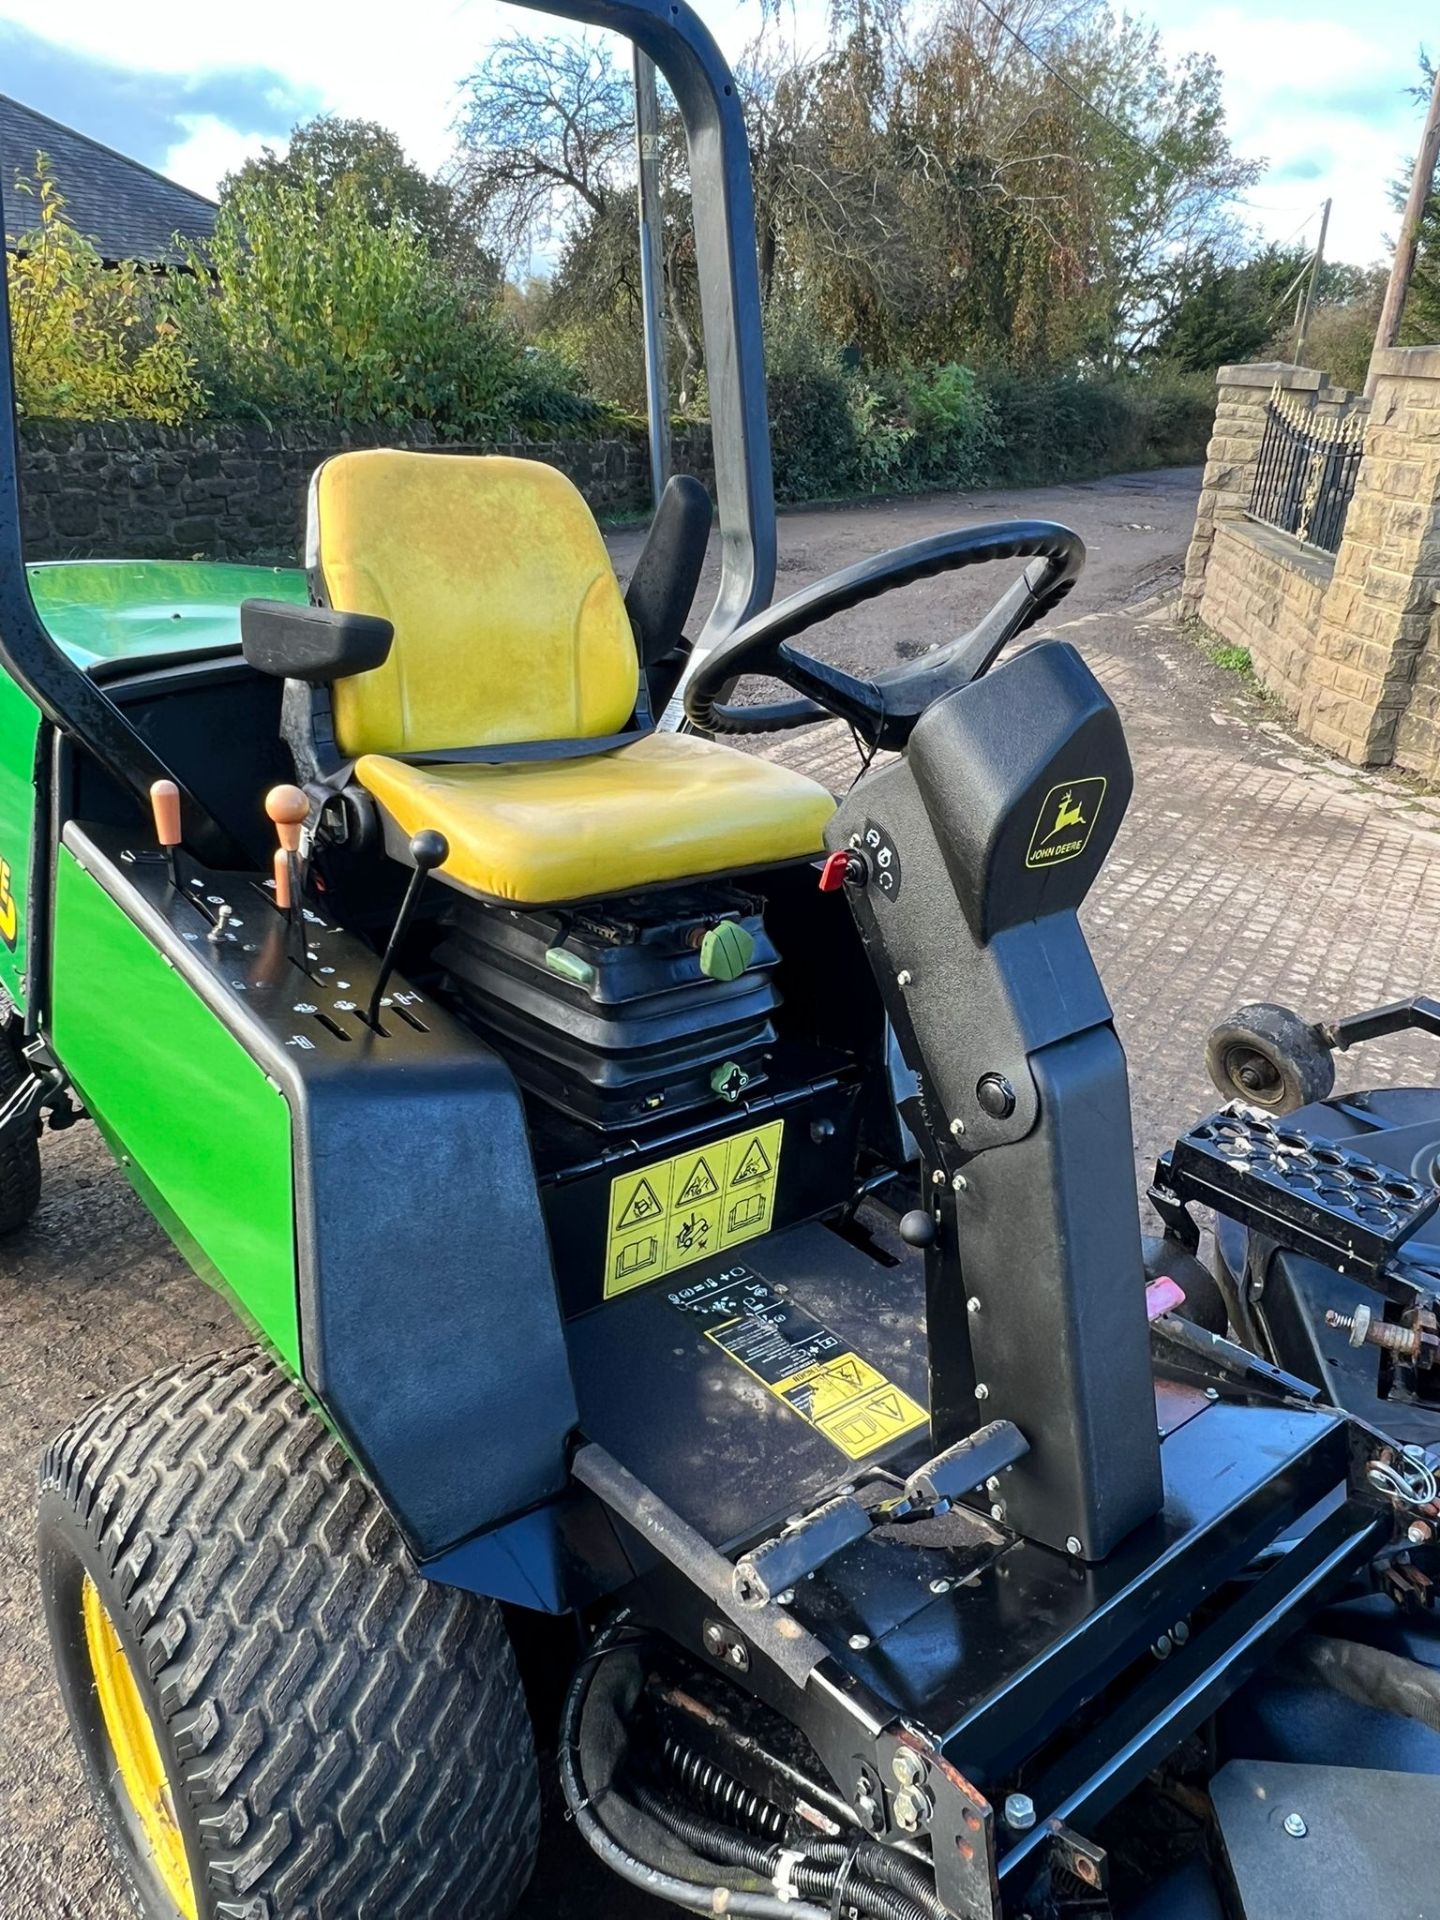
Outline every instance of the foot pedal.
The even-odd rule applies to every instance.
[[[1029,1443],[1011,1421],[999,1420],[986,1424],[912,1472],[905,1485],[905,1499],[914,1505],[932,1506],[941,1500],[954,1501],[983,1484],[986,1480],[1013,1465],[1029,1451]]]
[[[1169,1186],[1181,1199],[1207,1205],[1293,1250],[1379,1286],[1403,1245],[1440,1206],[1440,1190],[1382,1166],[1343,1142],[1312,1137],[1290,1123],[1228,1108],[1195,1126],[1178,1140],[1166,1168]]]

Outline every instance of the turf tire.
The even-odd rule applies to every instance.
[[[0,1144],[0,1237],[13,1233],[28,1222],[38,1205],[41,1189],[41,1170],[38,1131],[32,1124],[14,1129]],[[0,1108],[26,1080],[29,1072],[11,1036],[0,1030]]]
[[[421,1580],[383,1504],[285,1371],[260,1350],[251,1347],[168,1368],[102,1402],[51,1444],[42,1467],[38,1525],[40,1573],[61,1691],[110,1844],[143,1913],[173,1920],[177,1910],[116,1787],[79,1616],[83,1579],[94,1580],[149,1709],[185,1846],[199,1920],[504,1920],[521,1896],[535,1862],[540,1804],[532,1734],[511,1645],[495,1604]]]

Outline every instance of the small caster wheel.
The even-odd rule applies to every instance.
[[[1291,1010],[1265,1002],[1243,1006],[1213,1028],[1206,1042],[1206,1067],[1214,1084],[1224,1096],[1279,1115],[1326,1098],[1334,1088],[1334,1060],[1315,1029]]]

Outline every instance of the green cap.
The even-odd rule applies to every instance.
[[[731,981],[738,978],[747,968],[754,955],[755,943],[753,936],[740,924],[727,920],[720,922],[707,931],[700,946],[700,969],[706,976],[719,981]]]

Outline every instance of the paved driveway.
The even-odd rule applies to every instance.
[[[1122,708],[1137,769],[1136,799],[1086,920],[1130,1056],[1141,1165],[1211,1098],[1199,1060],[1204,1033],[1215,1016],[1246,997],[1287,998],[1318,1016],[1440,984],[1440,807],[1376,779],[1350,774],[1297,749],[1242,688],[1164,622],[1119,616],[1117,608],[1177,581],[1199,475],[1180,471],[1027,494],[798,513],[783,520],[781,589],[956,519],[1038,514],[1070,521],[1092,542],[1096,562],[1066,611],[1081,623],[1068,628]],[[85,1126],[45,1141],[46,1197],[32,1227],[0,1256],[0,1920],[120,1920],[127,1910],[85,1803],[50,1675],[35,1594],[31,1520],[35,1462],[48,1436],[90,1400],[182,1354],[223,1344],[235,1331],[226,1308],[192,1278],[111,1165],[94,1132]],[[930,583],[845,640],[847,657],[879,662],[953,632],[1007,577],[995,567],[986,582]],[[596,1877],[557,1827],[544,1884],[525,1904],[528,1917],[659,1912]],[[781,742],[785,757],[847,784],[856,767],[848,736],[833,727]],[[1433,1055],[1386,1043],[1341,1068],[1348,1083],[1433,1070]],[[626,532],[614,542],[623,567],[632,559],[639,537]]]

